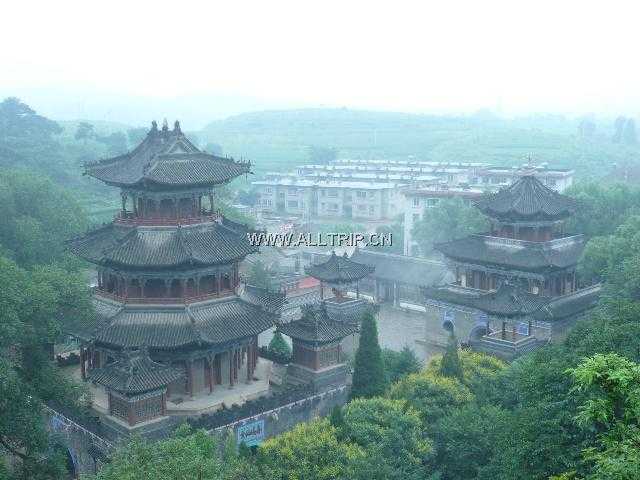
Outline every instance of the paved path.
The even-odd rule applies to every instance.
[[[408,311],[383,304],[380,309],[378,320],[379,339],[382,348],[389,348],[397,351],[401,350],[404,346],[409,346],[416,354],[421,361],[425,358],[425,349],[415,341],[424,341],[425,337],[425,322],[424,313]]]

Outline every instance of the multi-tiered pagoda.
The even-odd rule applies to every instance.
[[[214,189],[243,174],[250,173],[250,164],[208,154],[195,147],[183,134],[178,123],[170,130],[165,122],[161,130],[154,121],[152,127],[140,145],[129,153],[88,165],[87,174],[121,190],[122,205],[120,213],[112,223],[71,241],[69,248],[79,256],[96,265],[98,277],[94,300],[98,315],[97,322],[78,334],[82,340],[81,357],[81,375],[104,387],[103,396],[96,394],[96,408],[121,423],[135,425],[175,411],[191,413],[220,406],[226,390],[253,382],[257,363],[257,335],[274,325],[277,314],[254,301],[256,296],[238,296],[238,266],[245,256],[258,250],[248,240],[247,227],[230,221],[217,213]]]
[[[551,338],[553,332],[562,333],[575,318],[593,306],[598,297],[599,286],[580,289],[576,276],[576,266],[585,246],[584,235],[569,234],[564,231],[564,223],[577,209],[575,201],[548,188],[532,175],[526,175],[508,187],[496,193],[486,195],[477,202],[476,207],[490,219],[491,229],[488,233],[472,235],[436,246],[455,273],[455,282],[444,287],[427,289],[427,313],[441,321],[446,330],[455,330],[459,338],[481,348],[513,356]]]

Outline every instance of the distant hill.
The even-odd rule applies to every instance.
[[[454,162],[484,161],[502,165],[522,164],[529,154],[536,163],[547,162],[554,167],[575,168],[580,177],[598,178],[607,174],[615,163],[639,162],[640,149],[612,142],[613,120],[600,120],[593,135],[587,139],[578,136],[579,119],[566,118],[560,115],[537,115],[507,120],[484,111],[472,116],[443,116],[341,109],[302,109],[246,113],[215,121],[206,126],[198,135],[201,141],[219,144],[228,155],[249,157],[256,165],[255,172],[259,175],[271,170],[285,170],[310,160],[310,146],[336,148],[340,157],[363,158],[406,158],[411,155],[417,159]]]

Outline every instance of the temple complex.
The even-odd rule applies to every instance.
[[[155,122],[141,144],[129,153],[87,165],[86,174],[121,190],[122,209],[113,222],[70,241],[70,250],[95,266],[99,275],[94,297],[96,320],[72,333],[81,340],[80,376],[94,384],[94,408],[109,422],[120,428],[132,428],[161,417],[215,410],[225,402],[238,401],[233,395],[249,398],[265,393],[269,387],[269,362],[261,360],[258,366],[257,335],[275,325],[279,298],[269,302],[255,291],[239,292],[238,266],[245,256],[258,250],[249,243],[246,226],[231,221],[216,212],[215,188],[243,174],[250,173],[250,163],[216,156],[200,151],[184,135],[177,120],[172,130],[165,123],[160,130]]]
[[[565,233],[564,223],[577,209],[575,201],[545,186],[534,175],[525,175],[512,185],[496,193],[484,195],[476,204],[477,208],[490,219],[491,228],[488,233],[477,234],[435,246],[442,253],[455,276],[454,282],[444,286],[425,289],[428,322],[441,322],[443,337],[425,340],[442,347],[446,341],[446,331],[453,331],[459,339],[475,348],[511,358],[553,339],[561,338],[568,326],[598,301],[599,285],[580,288],[576,273],[576,266],[586,243],[584,235]]]

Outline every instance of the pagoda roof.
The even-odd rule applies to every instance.
[[[305,272],[309,275],[321,281],[332,283],[350,283],[363,278],[370,274],[375,270],[374,266],[357,262],[350,259],[345,252],[343,256],[336,255],[334,251],[326,262],[305,267]]]
[[[575,213],[577,206],[575,200],[567,196],[560,194],[541,183],[534,175],[525,175],[511,185],[495,193],[487,194],[476,202],[477,208],[490,217],[503,221],[544,221],[564,219]]]
[[[361,263],[373,266],[376,270],[371,274],[374,278],[411,285],[425,286],[429,286],[442,283],[449,274],[447,267],[444,263],[431,260],[384,252],[357,248],[351,256],[351,260]]]
[[[210,265],[227,263],[244,258],[247,255],[258,251],[257,247],[251,245],[247,236],[248,228],[241,224],[224,220],[220,222],[212,222],[196,225],[171,227],[125,226],[110,224],[69,241],[68,246],[72,252],[90,262],[103,265],[114,265],[133,268],[164,268],[195,265]]]
[[[150,360],[146,350],[125,353],[122,358],[101,368],[93,369],[88,376],[90,380],[107,388],[125,395],[135,395],[159,389],[180,378],[184,377],[184,373],[178,369]]]
[[[461,305],[480,310],[491,315],[507,317],[519,317],[533,314],[549,304],[551,298],[530,293],[511,283],[505,282],[495,291],[484,292],[451,285],[437,288],[425,288],[425,296],[430,299]]]
[[[161,349],[178,349],[184,347],[198,345],[220,345],[254,336],[274,326],[277,315],[234,296],[196,304],[168,306],[116,304],[108,300],[94,299],[97,314],[94,318],[70,332],[82,339],[115,348],[136,348],[145,347]]]
[[[535,272],[550,269],[561,269],[576,265],[581,256],[586,242],[583,235],[575,235],[544,242],[535,242],[476,234],[463,238],[435,245],[435,248],[447,257],[463,263],[490,265],[505,269],[506,268]]]
[[[182,132],[177,120],[173,130],[169,130],[166,124],[159,131],[154,120],[152,127],[143,141],[133,150],[125,154],[85,165],[86,174],[111,185],[125,187],[142,185],[171,186],[184,188],[190,186],[209,186],[223,184],[240,175],[250,173],[250,163],[238,162],[230,158],[225,158],[209,154],[200,150],[190,142]]]
[[[298,320],[283,324],[278,327],[281,332],[293,339],[299,340],[308,343],[321,344],[328,343],[340,340],[349,335],[357,332],[357,325],[348,323],[331,320],[324,305],[306,305],[302,307],[302,317]]]
[[[275,314],[280,313],[285,303],[287,303],[286,294],[281,292],[274,292],[267,289],[251,285],[245,285],[242,293],[241,298],[254,305],[260,306],[270,312]]]

